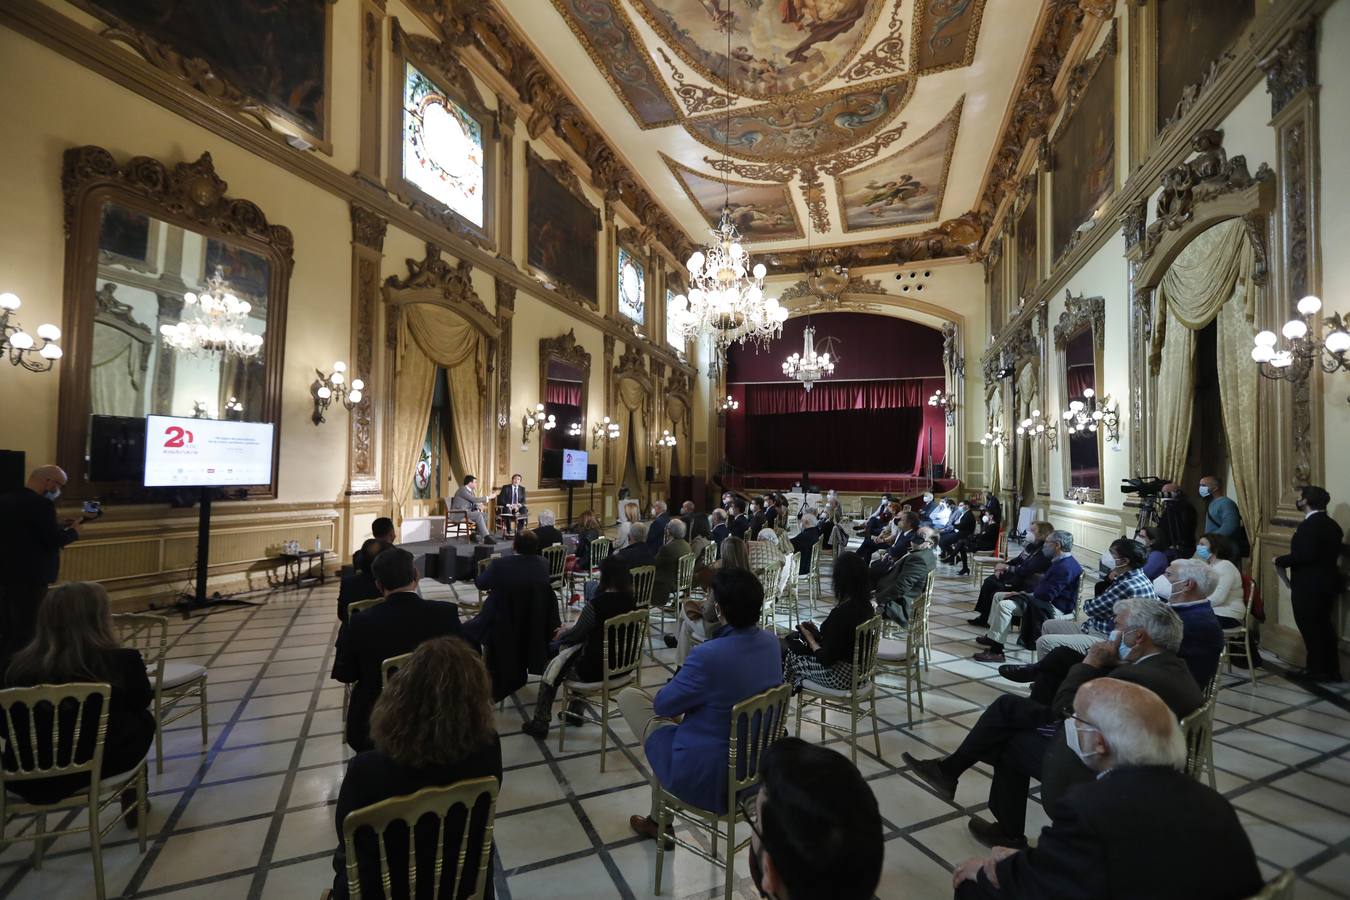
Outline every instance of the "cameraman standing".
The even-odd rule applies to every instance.
[[[1177,558],[1189,558],[1194,555],[1196,548],[1197,514],[1195,508],[1188,502],[1180,485],[1173,482],[1169,482],[1162,486],[1161,495],[1163,503],[1158,526],[1170,546],[1176,550]]]
[[[7,664],[10,657],[33,638],[37,611],[49,585],[58,579],[61,549],[78,538],[82,520],[69,520],[63,524],[58,524],[55,503],[67,481],[67,474],[56,465],[47,465],[34,470],[23,487],[0,497],[0,665]]]

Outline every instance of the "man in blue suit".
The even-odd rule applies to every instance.
[[[1069,531],[1055,530],[1043,542],[1042,552],[1051,562],[1040,580],[1029,593],[1005,594],[993,607],[990,618],[990,628],[986,635],[977,637],[975,641],[988,649],[975,653],[974,659],[981,662],[1005,663],[1004,646],[1014,615],[1023,615],[1023,633],[1029,637],[1025,620],[1030,614],[1041,621],[1063,618],[1077,630],[1073,618],[1083,569],[1072,554],[1073,539]]]
[[[655,500],[652,505],[652,512],[653,518],[649,525],[646,543],[654,552],[659,551],[664,544],[666,527],[670,519],[667,509],[667,504],[661,500]]]
[[[782,683],[781,651],[777,637],[758,626],[764,591],[756,577],[745,570],[723,569],[714,578],[712,589],[714,603],[726,624],[714,637],[695,647],[673,679],[654,696],[636,688],[627,688],[619,695],[618,704],[628,726],[642,741],[654,781],[651,813],[629,818],[632,829],[644,838],[657,839],[657,784],[690,805],[716,812],[726,812],[728,741],[732,706]]]

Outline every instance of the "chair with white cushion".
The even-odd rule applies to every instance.
[[[810,706],[817,706],[821,712],[819,724],[822,741],[827,730],[849,735],[851,761],[856,765],[858,724],[862,716],[870,714],[877,757],[881,758],[876,707],[876,692],[875,679],[882,624],[880,615],[856,627],[853,654],[851,684],[847,690],[829,688],[808,680],[803,681],[797,700],[795,734],[800,737],[804,710]],[[829,711],[848,714],[849,726],[836,725],[826,720]]]
[[[161,616],[142,614],[116,614],[113,619],[123,646],[140,650],[146,664],[147,674],[154,689],[154,713],[157,724],[155,738],[157,775],[163,772],[162,734],[164,727],[194,713],[199,713],[203,746],[208,744],[207,669],[200,665],[166,659],[168,618]]]
[[[905,682],[908,724],[913,724],[913,700],[916,692],[921,715],[924,711],[921,661],[928,642],[928,620],[935,580],[935,573],[930,573],[924,590],[910,611],[910,622],[908,631],[905,635],[882,639],[878,652],[878,675],[891,674],[902,676]]]
[[[1008,562],[1009,556],[1009,533],[1006,526],[1001,526],[997,535],[995,548],[992,554],[971,555],[969,565],[973,585],[978,588],[982,583],[986,574],[1000,564]]]

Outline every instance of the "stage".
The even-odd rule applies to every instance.
[[[921,476],[910,473],[812,472],[808,473],[813,485],[823,491],[832,489],[840,492],[889,493],[907,495],[918,495],[931,488],[936,493],[944,493],[953,489],[958,482],[954,479],[939,479],[931,481]],[[741,474],[739,481],[739,488],[746,491],[774,489],[785,490],[800,482],[803,472],[755,472]]]
[[[419,574],[425,578],[431,578],[446,584],[456,580],[471,580],[476,575],[475,554],[477,549],[479,558],[514,555],[512,538],[495,535],[496,544],[472,543],[466,538],[399,543],[399,547],[413,554]],[[569,554],[575,553],[576,535],[563,534],[564,542]]]

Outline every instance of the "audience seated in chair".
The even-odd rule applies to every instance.
[[[889,545],[879,544],[885,548],[875,561],[870,562],[869,570],[871,583],[875,585],[882,576],[891,571],[898,561],[908,554],[913,542],[918,538],[919,519],[917,514],[909,510],[902,510],[893,519],[889,531],[891,538]],[[866,540],[858,554],[867,562],[871,551],[866,551]]]
[[[719,547],[726,538],[731,535],[728,519],[728,513],[720,508],[712,511],[710,518],[710,537]]]
[[[774,565],[782,565],[785,559],[785,555],[780,547],[778,536],[773,529],[765,528],[746,542],[750,566],[751,570],[765,570]]]
[[[1147,526],[1136,530],[1135,539],[1144,548],[1147,558],[1143,568],[1146,575],[1151,580],[1156,579],[1165,572],[1166,568],[1175,557],[1175,551],[1171,550],[1162,531],[1157,526]]]
[[[733,503],[732,514],[728,524],[729,535],[744,538],[749,529],[750,521],[747,511],[747,502],[738,498]]]
[[[942,497],[930,513],[931,525],[941,533],[951,524],[956,505],[949,497]]]
[[[794,536],[790,540],[793,549],[800,554],[799,574],[806,575],[811,573],[814,562],[813,558],[816,546],[822,536],[815,517],[812,513],[805,513],[801,519],[801,530]]]
[[[502,756],[490,695],[490,682],[481,657],[459,638],[438,637],[422,642],[384,688],[370,715],[372,749],[359,753],[349,762],[337,799],[335,817],[338,846],[334,856],[333,900],[348,898],[347,867],[343,837],[344,820],[352,812],[390,798],[409,795],[428,787],[448,786],[462,780],[491,776],[502,782]],[[355,838],[362,897],[385,897],[380,878],[380,852],[373,833],[362,829]],[[419,885],[427,882],[435,852],[436,828],[425,822],[417,830]],[[390,868],[394,884],[406,884],[407,837],[391,833]],[[445,853],[440,884],[431,888],[447,898],[458,874],[456,853]],[[450,818],[448,846],[458,848],[463,826]],[[481,858],[481,844],[470,843],[466,859],[475,862]],[[462,887],[470,891],[476,887],[473,873],[465,872]],[[489,874],[485,896],[494,897],[494,887]]]
[[[488,592],[481,611],[463,625],[464,638],[482,648],[492,680],[494,700],[502,700],[525,684],[529,674],[542,674],[548,660],[548,644],[558,630],[560,619],[556,596],[550,583],[548,564],[541,556],[539,543],[534,531],[518,532],[513,542],[514,555],[494,559],[476,578],[477,589]]]
[[[635,500],[621,500],[619,508],[619,517],[614,544],[614,550],[623,549],[633,542],[631,535],[631,528],[633,524],[641,521],[640,504]],[[646,533],[644,528],[644,539]]]
[[[684,601],[682,614],[677,621],[677,634],[665,636],[666,646],[675,648],[677,666],[681,666],[694,646],[718,634],[725,624],[718,614],[712,587],[717,572],[732,569],[751,571],[747,543],[737,538],[729,538],[723,546],[723,555],[715,564],[695,571],[695,585],[702,590],[702,599],[689,599]]]
[[[1118,601],[1129,598],[1156,598],[1156,593],[1152,583],[1142,569],[1147,558],[1141,545],[1129,538],[1121,538],[1112,542],[1103,560],[1110,568],[1107,578],[1098,584],[1098,593],[1082,605],[1085,620],[1081,625],[1069,616],[1045,622],[1036,643],[1037,657],[1046,655],[1057,646],[1069,646],[1082,651],[1106,637],[1112,629],[1114,606]]]
[[[783,640],[783,680],[792,684],[794,692],[800,689],[804,681],[833,690],[849,690],[852,686],[854,647],[857,627],[875,617],[876,611],[871,601],[867,565],[856,553],[846,552],[836,560],[833,576],[834,592],[838,602],[818,628],[813,621],[798,624],[798,633]]]
[[[528,519],[527,493],[520,474],[513,474],[509,483],[503,486],[496,499],[498,520],[502,526],[503,533],[510,537],[514,532],[525,527]]]
[[[1245,620],[1246,606],[1242,576],[1238,566],[1240,561],[1232,540],[1216,533],[1207,533],[1200,538],[1197,544],[1194,560],[1208,566],[1214,575],[1213,583],[1205,597],[1209,601],[1222,628],[1236,628]]]
[[[1250,841],[1231,804],[1212,789],[1183,773],[1187,748],[1173,713],[1155,693],[1139,685],[1113,680],[1086,683],[1075,695],[1063,742],[1094,776],[1047,808],[1052,823],[1043,830],[1033,851],[996,846],[991,856],[969,860],[956,869],[953,879],[956,900],[1039,897],[1145,897],[1160,900],[1223,900],[1249,897],[1260,891],[1263,882]]]
[[[392,547],[396,542],[396,529],[391,518],[387,517],[378,517],[373,522],[371,528],[371,539]],[[363,550],[357,550],[352,557],[352,568],[359,568],[359,560]],[[377,593],[369,596],[379,596]],[[374,555],[369,558],[373,561]],[[364,598],[354,598],[359,600]]]
[[[1051,561],[1042,551],[1045,541],[1054,530],[1052,523],[1037,520],[1029,526],[1029,541],[1018,556],[995,565],[993,574],[985,578],[975,608],[976,616],[967,623],[979,627],[990,627],[989,617],[995,596],[1000,593],[1021,593],[1029,591],[1044,572],[1049,568]]]
[[[104,586],[91,582],[71,582],[51,589],[38,606],[34,638],[14,655],[3,675],[4,688],[89,682],[109,684],[107,729],[100,771],[103,780],[133,770],[147,757],[157,726],[151,707],[155,695],[139,650],[121,647],[113,623],[108,596]],[[88,772],[8,783],[4,788],[29,803],[51,804],[89,788],[90,780]],[[0,764],[12,772],[21,767],[13,754],[21,752],[25,768],[31,768],[29,722],[15,716],[15,734],[9,734],[6,722],[0,722]],[[91,760],[99,716],[104,712],[97,703],[86,704],[75,760]],[[136,827],[135,789],[129,789],[120,795],[122,810],[128,810],[127,827]],[[67,765],[72,751],[67,736],[75,733],[63,727],[58,756],[61,765]],[[38,725],[44,729],[51,727],[50,715],[39,706]],[[74,711],[67,711],[73,724]]]
[[[891,501],[888,505],[876,531],[867,534],[857,552],[865,562],[870,562],[872,556],[879,548],[893,546],[898,537],[908,526],[900,521],[901,505],[898,501]]]
[[[706,547],[713,543],[710,520],[708,516],[700,513],[692,513],[686,523],[687,527],[686,535],[692,550],[700,560]]]
[[[550,657],[555,656],[567,648],[580,646],[563,665],[548,673],[540,682],[533,718],[521,727],[525,733],[541,739],[548,735],[551,708],[559,686],[566,679],[572,678],[582,682],[598,682],[604,677],[603,646],[606,622],[611,618],[634,610],[633,582],[629,567],[623,560],[612,556],[601,562],[598,592],[582,608],[575,623],[557,629],[549,646]],[[570,724],[581,725],[587,720],[575,713],[569,720]],[[562,715],[577,712],[568,710]]]
[[[692,526],[692,520],[696,512],[696,506],[692,500],[684,500],[681,505],[678,517],[685,523],[687,532]]]
[[[665,526],[665,542],[660,548],[655,557],[656,572],[652,597],[652,606],[669,606],[671,602],[671,594],[677,587],[679,560],[693,551],[685,537],[686,533],[684,523],[677,519],[673,519]]]
[[[790,900],[827,897],[833,900],[872,900],[879,885],[884,857],[883,826],[876,797],[856,767],[843,754],[793,737],[782,737],[764,752],[760,766],[761,783],[754,800],[741,803],[754,808],[748,868],[756,890],[766,897]]]
[[[664,544],[667,526],[671,520],[665,501],[657,500],[652,503],[651,512],[652,518],[649,524],[646,540],[647,544],[657,553]]]
[[[974,534],[977,523],[977,517],[967,501],[959,501],[946,526],[940,530],[940,557],[942,562],[949,563],[954,562],[955,545],[960,541]]]
[[[880,577],[876,584],[876,603],[883,616],[903,627],[908,627],[912,606],[926,589],[928,578],[936,567],[937,532],[933,528],[926,526],[917,530],[915,539],[909,545],[909,551],[890,569]]]
[[[590,557],[590,545],[592,541],[604,534],[598,518],[592,510],[588,509],[581,513],[576,526],[577,540],[576,563],[579,570],[589,569],[592,563]]]
[[[376,557],[385,550],[391,549],[392,545],[373,538],[363,542],[361,549],[353,556],[355,571],[342,577],[338,597],[338,617],[341,622],[347,622],[347,607],[353,602],[380,597],[381,592],[371,572],[371,567]]]
[[[938,759],[917,759],[906,752],[902,755],[913,771],[943,797],[953,799],[960,775],[980,761],[992,764],[994,773],[988,801],[995,823],[976,817],[969,821],[970,830],[987,845],[1025,847],[1026,804],[1030,778],[1041,780],[1043,801],[1093,777],[1075,756],[1059,750],[1065,746],[1064,720],[1072,711],[1075,693],[1084,682],[1103,677],[1144,685],[1163,699],[1178,720],[1203,705],[1204,698],[1184,662],[1176,655],[1182,641],[1182,621],[1167,605],[1145,597],[1121,600],[1115,616],[1120,624],[1118,636],[1094,644],[1082,661],[1070,667],[1047,706],[1043,696],[1002,695],[986,708],[954,754]]]
[[[617,699],[625,721],[644,746],[652,777],[664,788],[686,803],[715,812],[726,813],[728,745],[731,707],[782,682],[781,657],[777,637],[758,627],[764,596],[762,586],[752,573],[738,569],[725,569],[715,576],[712,588],[718,610],[727,625],[717,636],[695,647],[678,673],[654,696],[638,688],[626,688]],[[640,836],[656,840],[656,794],[653,790],[651,814],[633,816],[629,823]]]
[[[987,553],[996,549],[1001,525],[1001,521],[986,507],[980,512],[975,531],[970,536],[956,540],[951,546],[952,561],[961,564],[960,575],[969,575],[969,555],[974,554]]]
[[[555,527],[556,517],[554,511],[550,509],[540,510],[538,518],[538,526],[533,530],[538,542],[540,551],[548,547],[563,543],[562,533]]]
[[[1013,616],[1023,615],[1023,634],[1028,634],[1032,625],[1028,620],[1059,619],[1072,624],[1083,569],[1072,554],[1072,536],[1066,531],[1053,531],[1043,540],[1041,552],[1049,564],[1031,591],[1018,593],[1002,592],[995,594],[988,634],[975,639],[988,649],[975,653],[975,659],[982,662],[1004,662],[1004,644],[1011,629]]]
[[[372,573],[386,601],[361,613],[342,625],[338,634],[332,676],[337,681],[353,685],[347,712],[346,733],[348,745],[358,753],[370,749],[369,716],[382,687],[382,663],[386,659],[413,651],[423,641],[434,637],[460,634],[461,627],[456,603],[426,601],[417,592],[419,577],[413,555],[406,550],[395,548],[381,552],[372,565]]]
[[[871,536],[879,533],[882,527],[890,521],[897,509],[892,509],[893,498],[891,494],[885,493],[881,498],[875,510],[861,526],[855,526],[856,533],[865,536]]]

